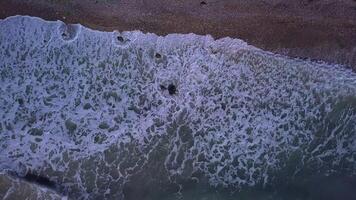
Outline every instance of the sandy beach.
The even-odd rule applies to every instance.
[[[140,30],[146,32],[151,32],[161,35],[165,35],[169,33],[183,33],[210,34],[216,38],[227,37],[240,38],[253,45],[266,50],[293,57],[306,58],[314,60],[322,60],[329,63],[349,65],[356,69],[356,0],[327,0],[323,1],[315,0],[270,0],[266,1],[256,0],[247,1],[241,0],[224,0],[218,1],[206,0],[202,1],[184,0],[168,0],[164,1],[152,0],[145,1],[139,0],[126,1],[106,0],[54,0],[48,1],[40,0],[36,1],[26,0],[1,0],[0,5],[0,18],[5,18],[14,15],[26,15],[37,16],[49,20],[60,20],[70,23],[80,23],[95,29],[110,31],[115,30]]]
[[[0,18],[5,18],[14,15],[26,15],[37,16],[49,20],[60,20],[70,23],[80,23],[95,29],[110,31],[115,30],[140,30],[146,32],[151,32],[161,35],[165,35],[169,33],[183,33],[210,34],[216,38],[227,37],[240,38],[253,45],[266,50],[294,57],[307,58],[314,60],[321,60],[329,63],[349,65],[356,69],[356,0],[328,0],[324,1],[312,0],[275,0],[269,1],[253,0],[249,1],[233,0],[211,1],[174,0],[160,1],[155,0],[143,1],[139,0],[127,1],[101,0],[70,0],[35,1],[1,0],[0,5]]]

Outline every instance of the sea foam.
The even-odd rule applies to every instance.
[[[245,186],[265,185],[273,182],[284,169],[290,177],[303,170],[309,169],[328,174],[343,171],[355,175],[356,141],[356,74],[342,67],[293,59],[263,51],[237,39],[227,38],[215,40],[210,36],[202,36],[191,34],[170,34],[164,37],[138,31],[124,32],[103,32],[91,30],[80,25],[67,25],[62,22],[49,22],[38,18],[23,16],[14,16],[0,21],[0,169],[23,174],[31,170],[56,182],[58,191],[74,198],[90,199],[101,198],[124,198],[125,185],[138,181],[147,188],[151,183],[159,188],[171,187],[173,192],[180,193],[187,181],[218,187],[238,189]],[[168,91],[169,84],[177,88],[174,94]]]

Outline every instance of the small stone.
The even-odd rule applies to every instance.
[[[121,42],[124,42],[124,38],[121,36],[117,36],[117,40]]]
[[[201,0],[200,5],[204,6],[202,5],[206,5],[208,4],[204,1],[202,1]]]
[[[171,83],[168,87],[168,91],[170,95],[172,95],[176,94],[176,86],[172,84]]]
[[[157,53],[156,52],[155,57],[158,59],[162,57],[161,54]]]
[[[20,98],[17,100],[20,106],[22,106],[24,103],[23,99],[21,98]]]

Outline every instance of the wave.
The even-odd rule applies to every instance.
[[[102,32],[92,30],[80,25],[67,25],[60,21],[50,22],[37,18],[25,16],[15,16],[0,21],[0,149],[0,169],[25,175],[30,170],[56,183],[57,190],[73,198],[84,199],[108,198],[129,199],[131,194],[140,195],[140,200],[152,190],[162,193],[181,195],[193,184],[239,191],[244,187],[265,186],[287,179],[292,179],[302,173],[319,173],[328,175],[338,173],[356,174],[356,74],[341,67],[289,58],[263,51],[237,39],[227,38],[215,40],[210,36],[202,36],[191,34],[170,34],[164,37],[138,31],[124,32]]]

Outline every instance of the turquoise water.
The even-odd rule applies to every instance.
[[[70,199],[354,199],[356,163],[356,74],[343,67],[292,59],[260,50],[238,39],[224,38],[216,41],[210,36],[171,34],[165,37],[139,32],[103,32],[91,30],[80,25],[67,25],[60,21],[52,22],[30,17],[16,16],[0,21],[0,149],[0,170],[24,178],[33,174],[54,185],[53,189]]]

